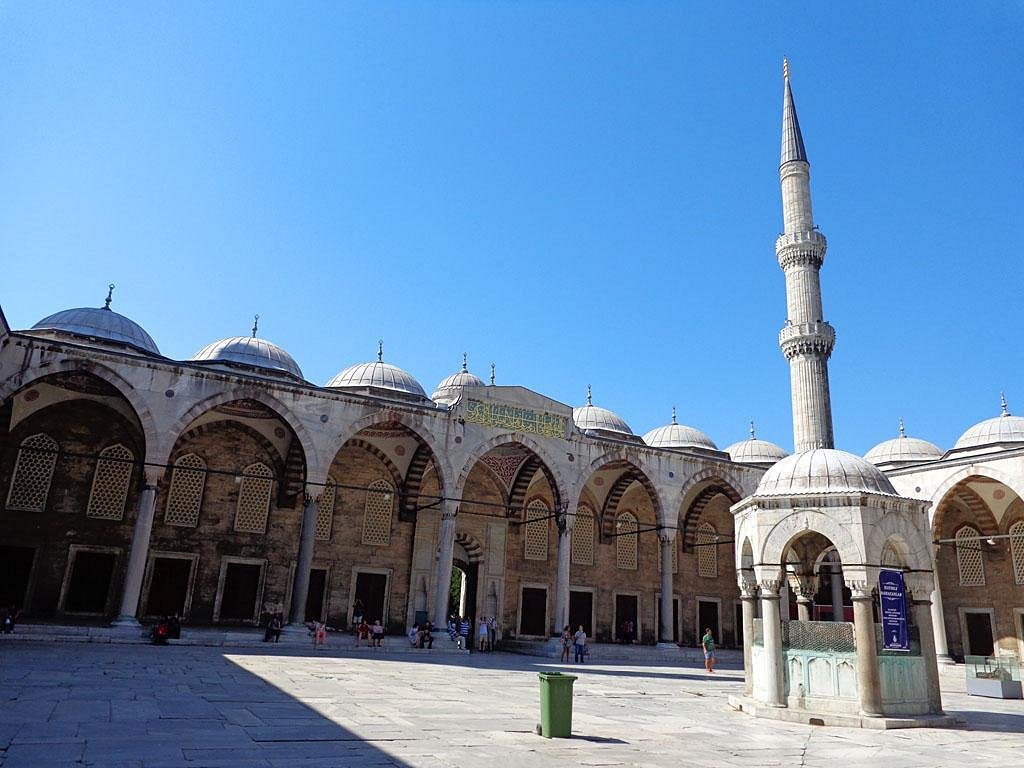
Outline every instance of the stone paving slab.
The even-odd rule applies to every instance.
[[[237,648],[0,642],[0,767],[64,765],[145,768],[307,768],[347,766],[514,767],[629,765],[647,768],[784,766],[799,765],[825,768],[969,766],[1020,766],[1024,752],[1024,704],[968,697],[964,692],[961,666],[942,669],[945,708],[969,724],[960,730],[869,731],[757,720],[727,708],[727,696],[742,691],[741,673],[727,669],[711,677],[698,666],[680,662],[595,664],[567,669],[547,659],[500,654],[444,656],[375,656],[335,649],[331,654],[290,647]],[[559,669],[576,673],[573,739],[542,739],[534,733],[539,707],[537,672]]]

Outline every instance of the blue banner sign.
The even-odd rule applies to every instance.
[[[909,633],[907,615],[906,592],[903,571],[883,569],[879,571],[879,585],[880,607],[883,641],[883,650],[909,652]]]

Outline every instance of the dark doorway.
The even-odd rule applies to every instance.
[[[382,624],[386,626],[388,618],[384,615],[387,586],[387,575],[378,573],[358,572],[356,578],[355,599],[361,601],[364,608],[366,621],[370,624],[377,620],[381,620]]]
[[[304,620],[308,622],[323,621],[323,612],[327,578],[327,569],[313,568],[310,573]]]
[[[153,562],[147,606],[147,614],[155,616],[184,616],[185,607],[193,562],[191,559],[178,558],[156,557]]]
[[[592,637],[593,593],[588,591],[571,591],[569,606],[569,623],[571,631],[575,632],[581,624],[588,637]],[[560,632],[562,628],[557,628]]]
[[[5,607],[13,605],[20,609],[25,609],[27,593],[35,555],[35,549],[30,547],[8,546],[0,546],[0,606]]]
[[[638,597],[631,595],[616,595],[615,625],[616,638],[625,643],[631,643],[636,639],[638,630]]]
[[[984,656],[993,656],[994,642],[990,617],[990,613],[974,612],[965,612],[964,616],[967,632],[967,639],[965,655]]]
[[[262,566],[257,564],[227,563],[219,617],[219,621],[236,621],[253,622],[256,617],[257,600],[262,573]]]
[[[68,612],[101,614],[106,612],[115,562],[115,554],[80,551],[75,554],[65,602],[64,610]]]
[[[720,644],[722,641],[720,630],[719,613],[719,605],[716,601],[698,600],[698,637],[703,637],[706,629],[710,628],[713,636]]]
[[[519,631],[521,635],[545,636],[546,632],[546,602],[547,590],[543,588],[534,588],[524,587],[522,590],[520,626]]]
[[[734,616],[735,638],[736,639],[735,646],[740,647],[744,646],[743,623],[743,618],[742,603],[740,603],[735,605]]]

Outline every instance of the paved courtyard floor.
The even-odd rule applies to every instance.
[[[439,656],[333,651],[314,655],[310,650],[284,647],[232,650],[224,648],[0,642],[0,764],[5,768],[72,765],[194,768],[222,766],[309,768],[316,766],[454,766],[465,768],[508,766],[790,766],[871,767],[1016,766],[1024,765],[1024,704],[966,697],[958,668],[943,673],[945,709],[967,720],[963,729],[879,731],[814,727],[756,720],[728,708],[725,697],[742,689],[741,672],[727,669],[711,677],[696,665],[596,663],[577,670],[573,739],[547,739],[534,734],[539,711],[537,672],[562,668],[539,659],[503,654]]]

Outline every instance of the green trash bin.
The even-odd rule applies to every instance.
[[[539,673],[541,709],[541,735],[547,738],[566,738],[571,737],[573,684],[577,677],[556,672]]]

